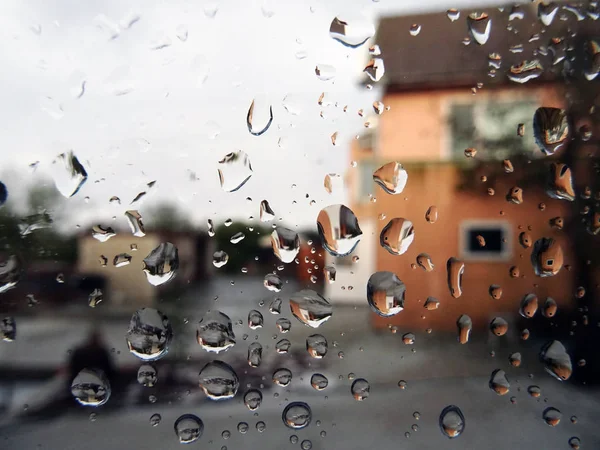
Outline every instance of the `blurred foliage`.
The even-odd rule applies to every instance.
[[[77,258],[77,244],[75,236],[64,236],[53,229],[53,220],[51,212],[60,199],[58,194],[53,187],[36,186],[29,191],[27,198],[27,212],[20,214],[13,211],[7,203],[0,208],[0,248],[7,252],[17,254],[27,262],[34,261],[58,261],[68,263],[74,263]]]
[[[260,245],[260,240],[271,233],[272,229],[267,227],[251,225],[241,222],[234,222],[231,226],[220,225],[215,230],[216,250],[221,250],[226,252],[229,257],[228,263],[218,270],[221,272],[240,274],[242,267],[247,267],[255,265],[255,257],[264,253]],[[246,237],[236,244],[230,242],[231,237],[241,231]],[[270,248],[267,250],[272,254]]]
[[[144,224],[147,230],[164,230],[180,232],[193,230],[193,226],[186,215],[174,205],[163,203],[152,208],[143,215],[144,219]]]

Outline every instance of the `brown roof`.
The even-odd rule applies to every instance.
[[[432,89],[452,87],[474,86],[480,82],[488,86],[508,83],[517,85],[506,76],[511,65],[527,60],[538,59],[544,68],[543,74],[538,78],[527,83],[562,79],[563,62],[552,67],[552,52],[545,51],[553,38],[564,38],[577,54],[583,46],[585,36],[600,36],[600,20],[594,21],[588,16],[582,21],[578,21],[576,15],[563,9],[559,9],[550,27],[545,27],[537,17],[537,4],[519,6],[524,15],[523,20],[515,19],[509,21],[511,6],[501,11],[497,8],[491,7],[478,11],[487,13],[492,21],[490,37],[484,45],[479,45],[472,37],[469,45],[463,45],[463,39],[469,35],[467,16],[476,10],[461,10],[459,19],[453,22],[447,16],[446,12],[409,16],[384,18],[380,21],[375,40],[381,49],[386,71],[382,81],[389,90]],[[488,55],[495,52],[502,56],[501,66],[494,78],[489,77]],[[412,23],[421,25],[421,31],[416,37],[408,34]],[[522,53],[513,53],[508,49],[520,44],[524,47]],[[537,32],[539,39],[529,43],[530,38]],[[570,36],[569,30],[577,30],[577,36]],[[506,29],[510,24],[513,30]],[[561,20],[562,15],[567,20]]]

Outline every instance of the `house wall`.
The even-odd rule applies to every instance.
[[[392,318],[381,318],[373,313],[373,324],[379,328],[397,324],[402,330],[417,329],[450,330],[456,328],[455,321],[462,313],[471,316],[475,327],[485,327],[495,315],[503,315],[509,322],[518,311],[521,298],[528,293],[537,293],[541,304],[551,295],[561,307],[572,307],[574,287],[573,273],[564,269],[555,277],[542,279],[534,275],[530,260],[530,249],[523,249],[518,242],[518,234],[530,227],[531,238],[552,237],[560,242],[565,253],[565,264],[574,264],[571,247],[563,232],[550,228],[549,218],[570,214],[567,202],[550,198],[537,186],[524,188],[524,204],[518,205],[507,202],[505,195],[518,178],[521,168],[515,166],[515,173],[496,177],[492,184],[484,183],[459,190],[462,181],[460,168],[450,161],[450,143],[452,138],[448,124],[449,105],[455,102],[474,102],[485,100],[489,94],[496,98],[519,98],[525,94],[544,106],[561,106],[560,96],[551,85],[528,89],[496,89],[492,91],[480,90],[475,96],[465,89],[429,91],[385,95],[382,101],[392,108],[379,118],[377,147],[370,152],[354,146],[350,158],[361,164],[397,161],[403,164],[408,172],[408,183],[403,193],[391,196],[373,183],[372,190],[376,203],[360,196],[360,176],[358,170],[352,169],[347,177],[353,201],[351,207],[361,223],[373,223],[373,262],[362,269],[366,272],[388,270],[396,273],[407,285],[407,299],[404,311]],[[460,227],[467,220],[497,221],[510,229],[510,257],[499,262],[465,260],[466,268],[463,280],[463,295],[457,299],[451,298],[447,285],[446,260],[452,256],[462,258]],[[379,245],[379,232],[393,217],[403,217],[412,221],[416,230],[414,243],[404,255],[393,256]],[[413,266],[420,252],[428,253],[436,266],[432,273]],[[425,213],[430,205],[438,206],[439,218],[435,224],[426,223]],[[502,299],[493,301],[487,292],[491,284],[499,284],[504,292]],[[422,305],[429,295],[440,300],[439,310],[428,312]],[[518,278],[510,278],[509,267],[518,266],[522,275]],[[353,301],[366,303],[364,288],[360,290]],[[497,193],[493,196],[487,195],[487,187],[493,187]],[[547,205],[543,212],[537,207],[542,201]],[[362,278],[353,284],[364,286]]]

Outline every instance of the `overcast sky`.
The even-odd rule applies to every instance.
[[[13,176],[4,175],[14,204],[21,202],[23,185],[41,183],[56,155],[71,148],[88,171],[89,180],[67,204],[69,224],[107,223],[114,214],[123,222],[122,213],[148,181],[157,180],[154,191],[140,208],[142,213],[160,202],[175,202],[195,219],[258,216],[259,201],[267,198],[275,212],[287,225],[313,226],[320,208],[346,200],[343,192],[329,196],[322,187],[325,173],[343,173],[350,169],[347,151],[352,137],[364,130],[357,109],[369,110],[378,93],[358,86],[371,40],[358,50],[345,47],[329,36],[329,26],[335,15],[363,16],[375,22],[379,16],[437,10],[491,2],[455,1],[349,1],[342,0],[212,1],[31,0],[3,0],[0,12],[0,57],[4,66],[0,74],[0,135],[2,171],[13,170]],[[227,193],[220,188],[216,163],[226,154],[239,148],[248,153],[255,173],[239,192]],[[253,98],[266,95],[273,107],[274,120],[269,130],[260,137],[251,136],[246,127],[246,115]],[[314,70],[316,64],[334,65],[337,77],[327,82],[317,79]],[[320,107],[316,101],[323,91],[335,105]],[[122,206],[108,205],[111,195],[121,197]],[[285,96],[297,114],[289,113],[283,105]],[[338,146],[332,146],[330,137],[337,130]],[[27,166],[37,161],[41,162],[34,174]],[[346,114],[342,112],[343,105],[350,105]]]

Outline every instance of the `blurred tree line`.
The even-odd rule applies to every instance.
[[[260,244],[261,239],[270,236],[272,229],[261,225],[252,225],[242,222],[235,222],[229,226],[221,225],[215,229],[216,250],[225,251],[229,257],[227,264],[218,270],[222,273],[240,274],[243,267],[247,267],[251,272],[254,266],[272,261],[273,255],[270,245],[264,248]],[[234,245],[230,240],[238,232],[244,233],[245,238]],[[254,258],[258,257],[258,261]]]

